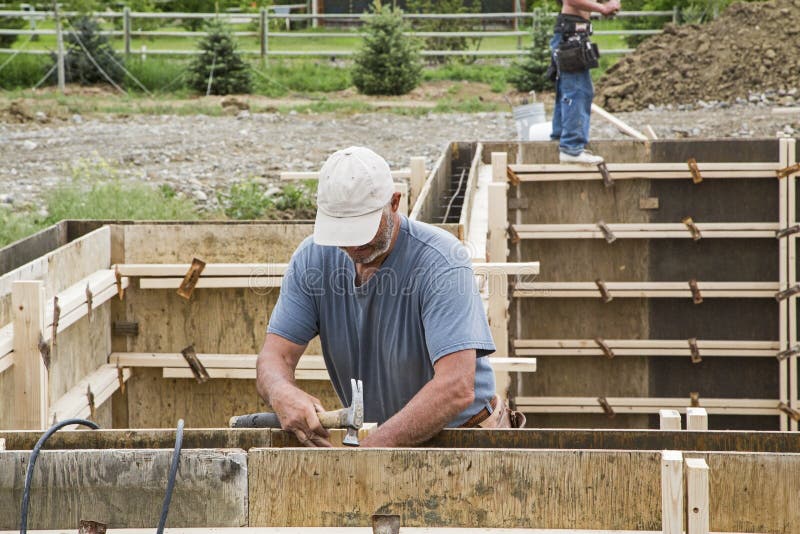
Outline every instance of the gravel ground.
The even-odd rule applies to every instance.
[[[455,140],[513,140],[517,133],[510,113],[432,114],[414,116],[380,112],[351,115],[287,113],[252,114],[243,112],[236,116],[158,116],[146,115],[90,117],[51,121],[39,114],[38,120],[22,123],[0,122],[0,205],[13,208],[36,202],[41,192],[68,176],[68,167],[81,159],[103,159],[118,169],[122,177],[171,186],[211,208],[215,207],[218,193],[227,189],[232,181],[253,177],[266,183],[274,181],[282,170],[316,170],[331,151],[353,144],[368,145],[385,156],[392,167],[406,167],[411,156],[424,156],[431,167],[447,142]],[[800,130],[800,114],[775,114],[769,106],[748,104],[729,107],[711,106],[677,110],[662,108],[619,114],[619,118],[640,129],[649,123],[660,138],[713,137],[773,137],[780,131],[792,135]],[[624,137],[606,123],[596,118],[592,125],[592,139],[618,139]]]

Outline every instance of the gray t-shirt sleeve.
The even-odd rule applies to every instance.
[[[475,349],[477,357],[489,355],[496,350],[493,342],[480,295],[472,269],[465,266],[439,268],[423,291],[422,300],[422,317],[427,347],[432,363],[449,354],[466,349]]]
[[[278,300],[269,320],[267,332],[278,335],[298,345],[305,345],[319,333],[319,320],[318,307],[314,298],[315,291],[314,270],[309,268],[305,248],[301,248],[293,255],[283,279]]]

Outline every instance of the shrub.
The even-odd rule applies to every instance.
[[[70,30],[65,36],[65,79],[67,83],[77,83],[81,85],[109,84],[106,76],[118,84],[122,82],[125,75],[121,66],[122,60],[114,51],[107,37],[100,33],[100,28],[97,22],[85,16],[81,16],[66,27]],[[54,69],[51,79],[54,83],[57,75]],[[51,61],[57,62],[54,53]],[[105,74],[101,73],[100,68]]]
[[[546,75],[551,59],[549,44],[552,34],[552,22],[549,17],[545,18],[540,10],[534,18],[533,43],[529,51],[521,60],[514,62],[508,77],[509,82],[513,84],[518,91],[528,92],[533,90],[540,91],[552,86],[552,82]]]
[[[267,196],[265,188],[260,184],[251,179],[247,181],[233,184],[230,188],[228,194],[223,196],[224,212],[227,217],[239,220],[253,220],[262,218],[266,215],[271,212],[274,207],[274,203],[271,198]]]
[[[199,46],[202,53],[194,58],[189,67],[187,85],[195,91],[206,94],[220,95],[249,93],[252,85],[249,67],[240,56],[235,42],[231,34],[220,20],[212,20],[207,27],[208,35],[201,40]]]
[[[11,59],[10,55],[0,55],[0,65],[6,63],[0,75],[0,88],[9,90],[11,89],[30,88],[40,81],[47,72],[50,67],[50,60],[47,56],[35,55],[31,55],[20,53]]]
[[[406,28],[400,10],[382,6],[379,0],[372,4],[374,16],[366,20],[364,41],[355,55],[352,73],[353,83],[361,93],[372,95],[400,95],[408,93],[419,84],[421,77],[421,65],[418,43],[403,34]]]

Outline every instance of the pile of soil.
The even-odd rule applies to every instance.
[[[752,93],[774,91],[779,95],[786,95],[786,105],[791,105],[800,82],[800,0],[774,0],[766,2],[733,4],[715,21],[699,26],[666,26],[664,32],[645,41],[634,52],[610,68],[597,85],[597,103],[611,111],[631,111],[645,108],[650,105],[693,104],[699,100],[729,102],[739,98],[748,98]]]

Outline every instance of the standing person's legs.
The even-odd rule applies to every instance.
[[[582,153],[589,139],[589,126],[592,100],[594,95],[593,86],[589,70],[569,73],[565,72],[560,73],[559,84],[560,91],[558,95],[561,113],[560,151],[571,156],[577,156]]]
[[[555,85],[556,90],[553,113],[552,117],[551,140],[559,140],[562,133],[562,120],[561,99],[560,80],[556,78]],[[556,32],[551,39],[550,46],[551,56],[554,60],[555,51],[562,39],[561,33]]]

